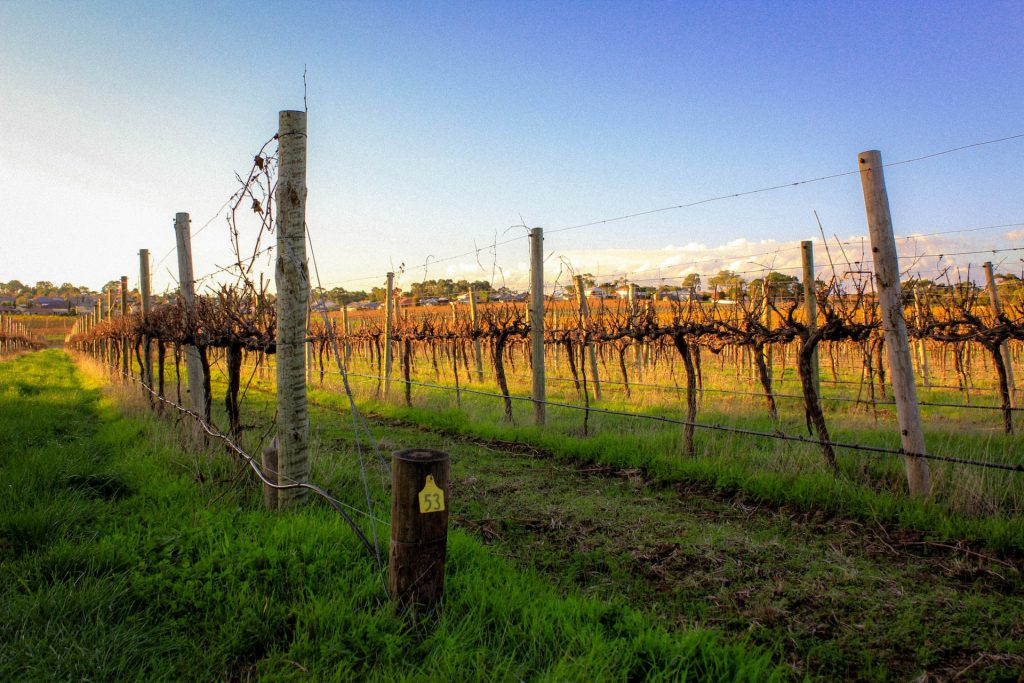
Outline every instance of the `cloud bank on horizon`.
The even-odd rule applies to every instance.
[[[591,274],[599,282],[632,282],[643,285],[675,284],[688,275],[697,273],[703,281],[723,270],[730,270],[751,281],[771,271],[799,276],[802,269],[800,241],[734,239],[718,246],[696,242],[653,249],[612,248],[608,249],[583,248],[545,252],[545,284],[552,287],[568,283],[572,274]],[[1019,247],[1024,230],[1002,228],[980,233],[924,234],[896,236],[903,276],[941,281],[977,280],[982,277],[981,264],[990,260],[998,272],[1021,275],[1024,271],[1024,247]],[[446,278],[490,281],[496,286],[524,289],[528,286],[529,272],[525,241],[515,243],[523,258],[501,258],[503,253],[483,247],[476,258],[461,259],[448,265],[413,269],[401,274],[399,280],[409,282],[426,279]],[[814,241],[815,272],[820,277],[831,278],[833,273],[841,277],[851,270],[868,271],[873,269],[867,235],[829,236],[826,244],[819,238]]]

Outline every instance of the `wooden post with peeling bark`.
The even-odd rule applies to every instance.
[[[386,281],[385,315],[384,334],[384,351],[385,355],[383,372],[384,376],[384,401],[389,400],[393,360],[393,349],[392,344],[394,309],[394,273],[388,271]]]
[[[808,330],[812,332],[817,328],[816,290],[815,273],[813,251],[813,241],[807,240],[801,242],[801,248],[803,275],[804,310]],[[814,348],[811,360],[812,378],[816,393],[821,398],[819,353],[818,346]]]
[[[344,338],[344,365],[347,371],[349,364],[352,352],[351,341],[351,328],[348,313],[348,305],[347,303],[343,305],[342,310]]]
[[[531,396],[534,407],[534,422],[536,426],[544,426],[546,419],[546,405],[544,344],[544,299],[543,276],[543,229],[538,227],[530,230],[530,292],[529,315],[532,369],[532,389]]]
[[[587,322],[589,321],[589,309],[587,296],[584,287],[583,279],[582,275],[576,275],[575,279],[578,301],[581,331],[586,331]],[[595,344],[591,341],[587,341],[587,348],[591,375],[591,379],[594,387],[595,397],[597,400],[601,400],[601,393]]]
[[[926,341],[922,338],[917,340],[918,362],[924,386],[930,388],[930,380],[927,353]],[[913,292],[916,323],[919,327],[922,321],[920,296],[918,287],[914,286]]]
[[[309,305],[309,273],[306,255],[305,214],[307,193],[306,178],[306,158],[307,138],[306,115],[305,111],[282,111],[279,115],[279,175],[275,200],[278,208],[276,226],[277,239],[275,272],[277,329],[276,333],[278,434],[277,467],[279,484],[309,483],[309,425],[305,361],[306,333],[306,317]],[[305,496],[307,488],[278,490],[278,507],[283,508],[300,502]]]
[[[179,277],[179,290],[186,312],[186,320],[195,321],[195,302],[194,279],[191,248],[190,217],[187,212],[180,212],[175,215],[174,226],[176,237]],[[209,409],[205,393],[206,380],[199,349],[193,345],[185,345],[185,355],[189,397],[192,411],[201,416],[207,416]],[[196,433],[197,438],[201,432],[197,425]]]
[[[151,292],[150,255],[148,249],[141,249],[139,253],[140,259],[140,290],[142,302],[142,312],[144,319],[147,319],[151,311]],[[145,334],[143,341],[144,375],[143,382],[149,387],[153,388],[153,364],[151,338]],[[148,391],[144,393],[149,395]]]
[[[769,284],[767,275],[763,278],[762,285],[762,323],[767,330],[771,332],[773,325],[773,320],[771,304],[772,303]],[[768,383],[768,388],[771,392],[772,384],[773,360],[773,352],[771,344],[765,344],[763,348],[763,360],[767,371]]]
[[[629,314],[634,321],[638,321],[639,310],[638,289],[635,283],[628,284],[628,302]],[[633,344],[635,360],[635,364],[638,380],[642,381],[642,351],[640,342],[634,339]]]
[[[112,341],[108,341],[104,343],[104,348],[106,355],[106,362],[111,372],[117,370],[113,366],[115,365],[116,357],[114,345]],[[114,307],[113,300],[113,289],[107,289],[107,315],[106,320],[111,321],[113,318]]]
[[[916,497],[928,497],[931,490],[929,467],[926,460],[916,455],[926,453],[902,300],[898,258],[880,151],[871,150],[860,153],[858,158],[874,264],[875,278],[882,318],[882,322],[899,427],[910,493]]]
[[[129,361],[130,349],[130,345],[128,337],[124,334],[122,329],[121,352],[121,365],[122,381],[127,382],[130,376],[130,365]],[[121,276],[120,281],[120,313],[123,323],[128,314],[128,276]]]
[[[984,262],[983,268],[994,319],[1002,314],[1002,309],[994,277],[992,262]],[[1017,406],[1015,382],[1012,365],[1012,360],[1007,343],[1004,341],[1000,346],[1000,351],[1004,364],[1011,409]]]
[[[475,365],[476,377],[478,383],[483,383],[483,370],[481,344],[479,337],[475,334],[479,331],[478,324],[476,295],[474,289],[470,286],[469,291],[470,319],[472,328],[474,334],[473,338]]]

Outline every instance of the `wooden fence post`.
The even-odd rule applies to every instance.
[[[122,381],[127,382],[129,378],[130,365],[129,360],[130,345],[127,335],[123,335],[121,342],[122,360],[121,365]],[[128,315],[128,276],[121,276],[120,281],[120,313],[123,324]]]
[[[276,336],[276,365],[278,425],[277,480],[279,484],[308,483],[309,475],[308,447],[309,425],[305,363],[306,317],[309,306],[309,273],[306,255],[305,214],[307,193],[306,174],[307,125],[305,111],[280,111],[279,116],[279,177],[276,191],[277,215],[277,241],[275,270],[277,327]],[[278,507],[283,508],[300,502],[305,498],[307,488],[278,490]]]
[[[311,327],[312,311],[311,305],[307,305],[303,334],[305,359],[306,379],[308,383],[312,383],[313,379],[314,363],[314,349],[312,340],[309,339]]]
[[[1002,308],[994,278],[993,267],[991,262],[984,262],[983,267],[987,287],[994,316],[1002,315]],[[1000,346],[1000,350],[1005,368],[1011,408],[1015,408],[1017,405],[1015,384],[1012,366],[1012,360],[1007,343],[1005,340]]]
[[[904,458],[910,492],[914,497],[926,497],[930,495],[930,475],[927,460],[912,454],[924,454],[926,450],[919,410],[900,287],[898,259],[880,151],[871,150],[860,153],[858,158],[874,264],[875,279],[882,316],[882,321],[903,451],[908,454]]]
[[[577,275],[575,278],[579,310],[581,331],[585,330],[589,317],[589,308],[582,275]],[[597,400],[601,400],[601,393],[595,345],[593,341],[589,341],[587,347],[592,381],[594,388],[595,396]]]
[[[344,340],[344,365],[347,371],[350,360],[352,351],[351,342],[351,329],[348,314],[348,304],[344,303],[342,309]]]
[[[629,313],[634,322],[637,320],[639,311],[638,290],[636,283],[630,283],[628,287],[628,297]],[[643,368],[641,343],[635,339],[633,345],[634,349],[635,363],[637,374],[637,379],[642,382],[642,370]]]
[[[927,354],[927,349],[924,338],[920,338],[917,342],[918,360],[924,386],[930,388],[930,379]],[[913,289],[915,316],[918,327],[921,323],[921,308],[919,290],[916,285]]]
[[[144,320],[148,320],[151,309],[151,292],[150,255],[148,249],[141,249],[139,253],[140,259],[140,290],[142,301],[142,312]],[[153,362],[150,335],[144,335],[143,340],[144,374],[143,382],[149,387],[153,387]],[[146,391],[147,396],[152,396]]]
[[[389,557],[389,574],[388,587],[391,598],[404,607],[418,606],[428,608],[436,604],[443,597],[449,504],[449,455],[441,451],[425,449],[408,449],[393,453],[392,470],[391,538]]]
[[[762,279],[762,323],[768,332],[772,330],[773,320],[771,305],[771,298],[770,289],[767,275]],[[773,352],[771,344],[765,344],[763,347],[763,359],[767,372],[768,384],[767,388],[771,392],[773,384]]]
[[[176,238],[179,278],[179,292],[184,304],[188,321],[195,318],[194,276],[191,251],[190,216],[184,211],[175,214],[174,226]],[[191,408],[197,415],[205,417],[209,411],[205,390],[206,380],[199,349],[193,345],[185,345],[186,370]],[[196,425],[195,434],[198,439],[202,432]]]
[[[102,321],[102,299],[98,297],[96,303],[95,309],[92,322],[88,327],[90,332],[97,327]],[[91,350],[95,360],[101,360],[101,353],[103,353],[103,349],[102,342],[94,341],[91,345]]]
[[[473,341],[474,345],[475,366],[477,382],[483,384],[483,370],[481,344],[479,337],[474,334],[479,331],[478,324],[476,296],[473,287],[469,287],[469,293],[470,315],[471,324],[474,335]]]
[[[532,373],[532,398],[534,405],[534,422],[536,426],[544,426],[546,419],[546,408],[544,338],[543,235],[543,229],[538,227],[530,229],[530,244],[531,284],[529,308],[529,316],[531,343]]]
[[[113,372],[116,358],[113,340],[109,340],[104,343],[106,358],[106,362],[108,366],[108,372]],[[113,300],[113,288],[107,290],[107,313],[106,320],[111,321],[113,318],[114,307]]]
[[[813,241],[807,240],[801,242],[801,249],[803,272],[804,309],[806,321],[809,331],[813,332],[817,326],[816,293],[815,272],[813,252]],[[811,360],[811,368],[814,387],[820,401],[821,394],[820,379],[819,348],[815,347]]]
[[[392,371],[393,357],[392,341],[393,329],[394,307],[394,272],[388,272],[386,279],[385,322],[384,329],[384,350],[385,354],[384,369],[384,399],[386,402],[389,398]]]

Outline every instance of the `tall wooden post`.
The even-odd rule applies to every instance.
[[[984,262],[983,267],[987,288],[994,317],[1002,314],[1002,309],[994,277],[992,262]],[[1010,400],[1010,405],[1015,408],[1017,404],[1015,383],[1012,366],[1012,360],[1007,343],[1005,341],[1000,345],[1000,350],[1005,368]]]
[[[121,343],[122,357],[121,369],[123,381],[127,382],[129,378],[130,366],[129,360],[130,348],[129,340],[126,334],[122,333],[122,339]],[[120,281],[120,313],[122,320],[122,324],[125,323],[128,313],[128,276],[121,276]]]
[[[589,308],[582,275],[577,275],[575,278],[578,300],[581,330],[585,330],[589,317]],[[601,398],[600,380],[598,373],[598,368],[595,345],[591,340],[587,346],[592,381],[594,386],[595,396],[599,401]]]
[[[175,214],[174,226],[176,238],[179,278],[179,290],[186,312],[186,318],[191,324],[195,322],[195,305],[194,278],[191,249],[190,216],[184,211]],[[199,349],[192,345],[185,345],[185,355],[189,397],[192,411],[201,416],[207,416],[209,408],[206,400],[205,385],[205,375]],[[197,425],[196,436],[201,433]]]
[[[632,319],[636,322],[639,312],[638,289],[635,283],[628,284],[628,299],[629,313]],[[635,359],[635,364],[638,377],[642,375],[642,353],[640,341],[634,340],[633,344]]]
[[[348,312],[348,305],[347,303],[342,306],[343,330],[345,336],[344,343],[344,364],[347,370],[352,352],[351,341],[351,330]]]
[[[276,349],[278,432],[278,483],[309,483],[308,445],[309,425],[305,363],[306,316],[309,305],[309,275],[306,254],[305,221],[307,191],[306,180],[306,161],[307,137],[306,113],[302,111],[281,111],[279,115],[279,178],[276,191],[277,215],[277,242],[275,267],[277,330]],[[283,508],[300,502],[306,495],[306,488],[278,490],[278,506]]]
[[[106,361],[110,372],[116,372],[115,366],[116,356],[113,340],[108,340],[105,345]],[[112,288],[107,290],[107,313],[106,320],[113,321],[114,306],[113,299],[114,293]]]
[[[313,342],[309,340],[310,334],[312,313],[311,306],[308,305],[307,308],[303,332],[305,359],[306,378],[308,383],[312,383],[313,379],[314,357],[314,349]]]
[[[388,401],[390,394],[390,389],[393,359],[392,337],[393,331],[394,305],[394,272],[388,272],[386,279],[385,317],[384,336],[384,350],[385,354],[384,369],[384,399]]]
[[[530,287],[529,314],[532,367],[532,390],[531,395],[534,407],[534,424],[542,427],[546,420],[546,406],[544,340],[543,229],[538,227],[530,229]]]
[[[771,295],[767,276],[764,277],[762,287],[762,323],[767,330],[771,332],[773,323],[771,304]],[[769,391],[772,387],[773,353],[771,344],[765,344],[763,348],[763,358],[767,371]]]
[[[474,352],[476,376],[478,383],[483,383],[483,372],[481,343],[479,337],[475,335],[479,330],[478,326],[477,307],[476,296],[473,287],[469,287],[469,298],[471,326],[474,333]]]
[[[926,345],[924,338],[917,339],[918,362],[924,386],[930,388],[930,380]],[[918,326],[920,326],[922,322],[920,297],[918,287],[913,288],[915,316]]]
[[[147,321],[151,311],[151,289],[150,258],[149,249],[141,249],[139,253],[140,259],[140,288],[143,318]],[[147,387],[153,387],[153,361],[150,335],[144,335],[143,341],[144,375],[143,381]]]
[[[408,449],[394,453],[392,460],[392,497],[388,587],[391,598],[404,607],[431,607],[443,597],[448,524],[450,460],[448,454],[441,451],[426,449]]]
[[[816,293],[815,272],[813,252],[813,241],[807,240],[801,242],[801,249],[803,272],[803,286],[805,318],[809,331],[814,331],[817,326]],[[816,346],[811,359],[811,365],[813,381],[817,395],[821,397],[819,353]]]
[[[97,297],[92,325],[89,326],[89,331],[91,331],[99,325],[102,320],[102,299]],[[101,355],[104,352],[102,342],[94,341],[92,344],[92,352],[95,359],[102,361],[103,359]]]
[[[875,279],[882,316],[882,321],[900,432],[902,449],[908,454],[922,454],[926,452],[923,431],[919,411],[900,288],[898,259],[880,152],[873,150],[859,153],[859,166],[874,262]],[[910,492],[914,497],[927,497],[930,493],[930,476],[927,462],[922,458],[906,454],[905,462]]]

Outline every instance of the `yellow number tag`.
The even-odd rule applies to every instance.
[[[419,508],[421,513],[428,513],[444,511],[445,509],[444,492],[436,484],[432,475],[427,475],[424,487],[418,494],[419,502]]]

